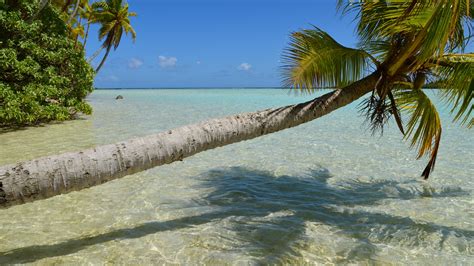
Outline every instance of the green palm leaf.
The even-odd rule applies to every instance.
[[[369,0],[363,1],[339,0],[338,5],[343,14],[354,11],[357,22],[358,49],[353,49],[340,45],[326,33],[318,28],[297,32],[292,35],[290,45],[284,56],[285,63],[284,68],[285,85],[311,92],[315,87],[328,86],[340,87],[351,83],[367,75],[370,68],[379,77],[369,98],[364,101],[362,106],[373,129],[382,129],[387,121],[393,117],[405,138],[411,139],[411,147],[418,147],[418,158],[429,155],[429,162],[422,175],[427,179],[434,167],[441,137],[441,124],[437,110],[430,100],[421,89],[425,82],[438,82],[443,99],[452,106],[455,120],[470,127],[474,125],[472,100],[474,96],[474,54],[462,54],[471,41],[473,29],[474,7],[473,0]],[[404,128],[398,109],[410,117]]]
[[[343,12],[355,12],[358,20],[358,34],[363,47],[372,42],[391,40],[391,46],[389,55],[395,60],[388,66],[388,75],[395,75],[406,61],[410,60],[409,70],[416,70],[434,55],[441,56],[447,51],[452,51],[465,48],[470,38],[466,38],[465,28],[469,34],[472,28],[472,4],[472,0],[467,0],[409,1],[361,1],[357,2],[340,0],[339,5]]]
[[[436,63],[437,67],[435,67],[433,71],[437,78],[439,86],[442,88],[441,95],[446,102],[452,106],[451,112],[454,113],[454,121],[459,121],[464,125],[471,127],[474,125],[474,120],[471,115],[474,108],[472,101],[474,97],[474,54],[454,54],[450,55],[446,55],[433,61]]]
[[[325,32],[316,27],[313,29],[292,33],[290,44],[290,48],[286,50],[283,59],[285,64],[284,68],[284,76],[286,85],[290,87],[311,92],[315,87],[339,87],[347,85],[358,80],[366,75],[368,71],[370,55],[365,51],[361,49],[354,49],[348,48],[338,43]]]
[[[426,179],[434,168],[438,151],[442,131],[440,118],[435,106],[433,104],[427,95],[420,89],[404,89],[400,90],[397,90],[394,96],[398,105],[401,107],[401,111],[410,116],[406,126],[406,134],[404,138],[411,139],[411,147],[417,147],[418,151],[418,159],[429,154],[430,158],[429,162],[421,175]]]
[[[129,18],[136,16],[136,12],[129,12],[128,5],[122,0],[106,0],[104,1],[96,2],[91,5],[94,11],[93,16],[94,16],[93,21],[101,24],[99,31],[99,40],[105,39],[102,46],[107,51],[98,67],[96,68],[96,72],[98,72],[104,63],[112,47],[117,49],[121,41],[124,30],[126,34],[130,33],[134,42],[137,34],[132,27]]]

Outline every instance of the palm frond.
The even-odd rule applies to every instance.
[[[99,2],[95,2],[91,4],[91,6],[94,10],[98,11],[107,10],[109,9],[108,3],[103,1],[97,1]]]
[[[360,41],[357,46],[361,49],[365,50],[366,51],[375,57],[380,62],[382,62],[386,60],[393,46],[393,45],[390,39],[386,38],[384,39],[380,39],[368,40]]]
[[[396,34],[411,32],[418,30],[424,25],[429,17],[427,8],[430,1],[362,1],[355,2],[353,1],[339,1],[339,9],[343,14],[350,13],[355,13],[358,22],[357,31],[362,41],[370,41],[391,37]]]
[[[394,95],[397,103],[403,112],[409,115],[409,119],[406,125],[407,130],[406,133],[405,138],[411,139],[410,144],[411,147],[417,147],[418,151],[418,159],[429,153],[430,158],[428,164],[421,175],[426,179],[427,179],[434,168],[438,151],[442,131],[440,118],[435,106],[433,104],[427,95],[420,89],[402,89],[396,91]]]
[[[82,38],[84,37],[85,33],[83,25],[80,24],[75,27],[71,29],[71,33],[74,38],[77,36],[81,37]]]
[[[291,35],[290,47],[285,52],[283,56],[284,66],[283,65],[284,72],[285,84],[290,87],[311,92],[317,87],[339,87],[347,85],[358,80],[366,75],[369,67],[369,60],[376,60],[363,49],[354,49],[343,46],[337,42],[325,32],[316,27],[313,29],[296,32]]]
[[[116,17],[114,14],[108,11],[100,11],[102,12],[98,12],[94,13],[94,21],[101,23],[106,23],[111,21],[115,19]]]
[[[474,92],[474,54],[450,54],[432,61],[436,62],[437,66],[433,71],[436,76],[437,75],[439,87],[442,88],[441,93],[442,98],[451,106],[451,111],[454,115],[454,121],[458,121],[463,125],[470,127],[474,126],[474,118],[472,117]]]
[[[115,22],[113,21],[110,22],[102,24],[101,28],[99,30],[99,40],[101,40],[106,36],[108,36],[114,27],[115,26]]]
[[[394,117],[396,121],[396,123],[401,133],[404,135],[406,134],[404,128],[403,123],[401,117],[400,111],[397,105],[397,103],[391,91],[390,92],[389,90],[388,95],[390,102],[391,108],[391,112]]]
[[[123,28],[121,27],[117,27],[115,28],[116,30],[114,34],[114,38],[113,40],[114,50],[116,50],[117,49],[120,43],[123,32]]]
[[[136,39],[136,33],[134,29],[133,29],[129,23],[124,23],[123,28],[125,30],[126,34],[131,33],[132,39],[132,41],[135,41]]]
[[[366,118],[365,122],[369,125],[373,136],[375,133],[380,132],[380,135],[383,135],[385,126],[388,122],[394,113],[390,103],[389,99],[385,98],[380,98],[373,90],[372,95],[365,99],[361,102],[359,106],[360,108],[359,112],[363,114]],[[397,114],[398,116],[398,109]]]
[[[470,33],[472,21],[465,22],[471,18],[468,16],[471,5],[464,0],[453,0],[403,1],[339,1],[339,5],[343,13],[354,11],[358,20],[358,34],[362,44],[386,40],[392,40],[391,56],[397,59],[389,67],[388,75],[394,75],[410,57],[411,69],[416,69],[434,55],[441,56],[447,51],[452,51],[463,49],[467,44],[465,29]]]

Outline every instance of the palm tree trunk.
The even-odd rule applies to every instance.
[[[68,24],[69,25],[74,17],[75,17],[79,9],[80,1],[81,0],[77,0],[74,8],[72,13],[70,15],[66,24]]]
[[[49,0],[41,0],[39,7],[39,11],[37,12],[41,12],[46,6],[49,2]]]
[[[87,58],[87,62],[90,63],[99,55],[104,48],[103,47],[102,45],[88,60]]]
[[[0,208],[45,198],[98,185],[102,183],[157,166],[174,162],[203,151],[242,141],[251,139],[285,129],[297,126],[325,115],[356,100],[373,89],[379,77],[377,72],[345,88],[336,90],[304,103],[250,113],[240,114],[181,127],[157,134],[76,152],[72,152],[4,166],[0,167]]]
[[[37,18],[37,17],[41,12],[47,5],[49,2],[49,0],[41,0],[39,6],[39,7],[36,13],[27,20],[28,22],[32,22],[33,20]]]
[[[72,2],[72,0],[66,0],[66,1],[63,6],[61,10],[61,12],[66,12],[71,4]]]
[[[83,46],[83,50],[85,50],[86,45],[89,31],[90,25],[90,24],[91,23],[87,22],[87,26],[84,38]]]
[[[112,47],[110,44],[108,47],[107,45],[107,49],[105,54],[102,60],[99,65],[96,69],[95,71],[97,74],[102,67],[105,62],[106,59],[109,54]]]
[[[76,50],[78,48],[78,44],[79,34],[77,34],[75,38],[75,46],[74,46]],[[80,17],[78,23],[79,26],[82,26],[82,17]]]

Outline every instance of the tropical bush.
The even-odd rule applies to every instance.
[[[93,83],[94,71],[86,61],[83,49],[77,49],[75,42],[70,36],[65,22],[60,18],[58,11],[49,5],[40,10],[40,1],[30,0],[0,0],[0,127],[7,127],[31,125],[56,120],[61,121],[71,119],[78,113],[90,114],[93,109],[83,100],[93,89]]]

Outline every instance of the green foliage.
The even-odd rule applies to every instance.
[[[39,1],[29,0],[5,0],[0,2],[0,65],[0,126],[5,127],[31,125],[51,121],[72,119],[78,111],[89,115],[93,109],[83,100],[93,89],[93,71],[84,58],[83,52],[75,48],[74,41],[69,37],[66,26],[55,10],[47,6],[38,14]]]
[[[474,92],[474,54],[464,52],[473,37],[474,0],[390,0],[371,0],[361,1],[339,0],[337,5],[343,14],[350,12],[355,14],[359,40],[358,49],[343,47],[321,30],[304,30],[293,34],[286,56],[285,77],[288,85],[296,89],[307,88],[314,86],[342,86],[356,81],[367,74],[367,63],[379,77],[370,97],[364,103],[364,110],[373,130],[382,130],[389,118],[394,117],[401,131],[411,142],[411,147],[418,147],[418,158],[426,155],[430,157],[429,162],[422,175],[426,179],[434,168],[441,136],[441,124],[435,107],[421,89],[427,82],[438,84],[443,98],[450,106],[455,120],[469,127],[474,125],[472,116]],[[405,132],[399,112],[399,108],[409,117]]]
[[[440,88],[442,88],[441,93],[442,97],[452,106],[451,112],[455,114],[454,121],[460,121],[461,123],[470,127],[474,126],[474,119],[471,114],[474,108],[471,102],[474,97],[474,54],[465,54],[463,55],[449,54],[439,58],[436,62],[437,66],[433,71],[441,82],[438,83]]]
[[[370,55],[363,50],[344,47],[319,28],[308,30],[293,33],[291,37],[291,45],[284,55],[286,83],[287,86],[310,91],[317,87],[339,87],[347,85],[361,78],[367,73],[369,63]]]
[[[422,175],[426,178],[428,178],[429,174],[433,169],[435,165],[438,149],[440,142],[442,129],[439,115],[436,108],[427,95],[420,89],[405,89],[403,90],[396,90],[395,97],[397,102],[400,106],[402,111],[409,115],[409,119],[407,123],[407,132],[405,136],[407,138],[411,138],[411,147],[418,146],[418,158],[421,158],[425,153],[430,153],[430,160]]]
[[[99,31],[99,40],[105,39],[102,45],[102,47],[106,49],[106,53],[96,70],[97,73],[101,69],[112,47],[116,50],[120,43],[123,33],[127,35],[130,33],[133,41],[135,41],[136,35],[136,31],[131,27],[130,17],[134,17],[138,14],[128,11],[129,6],[124,0],[106,0],[93,3],[92,6],[93,10],[94,22],[97,22],[101,24]]]
[[[119,45],[124,31],[127,34],[131,34],[133,41],[136,37],[136,32],[132,27],[130,21],[130,17],[136,17],[136,12],[128,12],[129,5],[122,0],[105,0],[107,1],[97,2],[91,6],[96,9],[95,17],[95,21],[101,23],[101,27],[99,30],[99,40],[106,38],[103,44],[104,49],[112,45],[116,50]]]

